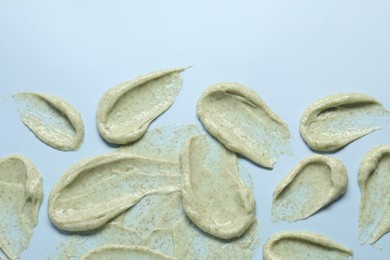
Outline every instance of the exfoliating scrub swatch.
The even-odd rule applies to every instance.
[[[183,218],[184,214],[182,209],[180,191],[176,191],[171,193],[154,193],[144,197],[130,209],[124,212],[108,222],[100,228],[86,232],[72,232],[62,240],[57,247],[62,249],[58,252],[53,252],[54,255],[59,255],[60,259],[67,259],[68,256],[75,257],[79,257],[97,248],[113,245],[136,245],[146,247],[160,252],[166,255],[173,256],[174,252],[172,234],[174,227],[179,220]]]
[[[156,192],[167,193],[180,189],[181,178],[179,165],[174,162],[165,161],[117,153],[111,153],[84,160],[67,170],[59,180],[51,192],[49,200],[49,215],[53,223],[61,229],[69,231],[84,231],[97,228],[104,224],[127,209],[135,205],[142,197]]]
[[[272,169],[277,159],[280,154],[290,154],[290,133],[287,126],[265,103],[254,91],[237,83],[220,83],[211,86],[204,91],[197,104],[197,114],[201,122],[208,132],[217,139],[229,149],[242,155],[260,165]]]
[[[59,259],[251,259],[261,244],[261,227],[256,215],[256,204],[252,179],[239,156],[244,156],[259,166],[272,169],[281,154],[290,154],[290,133],[287,125],[267,105],[255,91],[237,83],[217,83],[206,89],[197,102],[196,113],[204,129],[197,125],[167,125],[148,130],[150,124],[172,105],[182,89],[183,81],[181,75],[185,67],[154,72],[122,83],[107,90],[99,101],[96,117],[97,130],[105,141],[121,146],[109,153],[81,160],[66,170],[55,184],[48,198],[48,212],[51,222],[65,234],[52,254]],[[388,121],[390,114],[379,101],[365,94],[349,93],[329,96],[316,101],[305,110],[300,121],[300,134],[309,147],[318,151],[335,151],[371,132],[382,128]],[[285,221],[291,222],[306,219],[342,196],[348,186],[348,174],[341,159],[315,154],[302,159],[277,185],[273,193],[272,216],[274,222]],[[29,243],[33,229],[38,224],[38,212],[43,196],[41,177],[30,161],[20,156],[11,156],[0,160],[0,258],[17,259]],[[79,149],[84,137],[84,124],[78,111],[61,98],[37,93],[22,92],[13,95],[21,120],[41,141],[58,150],[70,151]],[[390,178],[390,145],[373,147],[362,160],[358,176],[362,195],[359,216],[360,243],[372,244],[390,230]],[[301,231],[286,231],[270,236],[263,246],[263,259],[351,259],[353,254],[352,250],[322,235]]]
[[[100,100],[97,111],[97,123],[98,129],[102,137],[108,142],[118,144],[124,144],[129,143],[138,139],[145,133],[150,123],[164,112],[173,104],[183,85],[183,81],[180,74],[185,69],[169,69],[156,72],[143,76],[137,78],[133,80],[124,82],[110,89],[104,94]]]
[[[84,125],[80,113],[71,105],[61,98],[55,96],[43,94],[25,92],[21,92],[13,95],[14,100],[21,119],[26,126],[43,142],[56,149],[64,151],[70,151],[77,150],[83,141],[84,135]]]
[[[190,222],[183,211],[180,192],[174,192],[169,194],[153,194],[144,198],[130,210],[126,211],[99,229],[85,233],[74,233],[64,238],[59,247],[62,251],[54,253],[61,259],[68,259],[68,257],[78,257],[84,255],[93,250],[112,245],[135,245],[145,247],[170,257],[176,257],[176,259],[225,259],[233,257],[235,259],[251,259],[260,245],[260,227],[255,221],[244,234],[239,238],[228,240],[221,240],[205,233]]]
[[[305,260],[320,259],[347,260],[352,258],[353,254],[352,250],[331,240],[324,236],[317,234],[307,232],[295,231],[286,231],[271,236],[265,243],[263,249],[263,254],[264,260],[288,259],[289,260]]]
[[[338,159],[322,155],[313,155],[300,161],[296,167],[279,183],[274,192],[272,212],[274,221],[278,221],[285,220],[290,222],[307,218],[342,195],[345,191],[348,183],[348,178],[346,170],[342,162]]]
[[[93,255],[107,252],[106,248],[121,245],[142,246],[147,251],[158,252],[169,257],[175,257],[179,259],[209,258],[213,259],[233,257],[237,259],[250,259],[260,245],[259,225],[253,216],[254,210],[249,210],[249,223],[240,237],[232,239],[220,239],[204,232],[191,222],[184,211],[182,197],[180,189],[167,192],[154,192],[143,197],[135,204],[107,222],[99,228],[81,233],[73,233],[61,242],[59,255],[61,259],[71,256],[75,257]],[[130,156],[143,158],[146,154],[150,155],[149,160],[156,160],[155,157],[180,164],[180,155],[184,146],[189,139],[202,137],[205,132],[193,125],[182,125],[180,126],[165,126],[148,131],[145,136],[133,145],[125,146],[114,150],[111,156]],[[215,166],[225,168],[229,165],[237,163],[234,155],[216,142],[207,149],[209,156],[204,157],[208,163],[219,158],[219,165]],[[215,183],[219,189],[226,189],[231,181],[235,185],[241,185],[249,183],[244,169],[238,165],[232,174],[232,179],[223,180],[220,187]],[[229,206],[224,210],[231,210],[232,214],[240,213],[231,208],[230,204],[241,206],[240,202],[229,200],[221,206]],[[77,192],[75,188],[66,192],[68,199],[77,198]],[[102,169],[101,174],[112,176],[104,182],[110,182],[113,177],[110,171]],[[243,185],[241,190],[249,192],[247,200],[251,201],[252,192],[249,185],[248,191]],[[81,192],[87,181],[77,185]],[[97,176],[98,180],[103,178],[91,173],[90,180]],[[207,197],[207,193],[199,193],[203,199]],[[112,252],[120,254],[131,252],[127,249],[123,252]],[[222,158],[210,156],[223,154]],[[243,183],[239,180],[238,172],[243,179]],[[131,165],[131,160],[123,164]],[[230,219],[235,215],[225,215]],[[228,172],[219,172],[224,176]],[[216,214],[220,206],[217,205]],[[218,175],[212,178],[218,179]],[[130,191],[135,189],[125,189]],[[227,162],[226,166],[222,165]],[[101,189],[97,187],[93,189]]]
[[[196,225],[205,232],[222,239],[229,239],[241,236],[249,227],[253,222],[255,218],[255,200],[251,189],[248,188],[241,179],[237,167],[237,156],[213,139],[204,135],[191,137],[184,145],[181,156],[182,188],[183,208],[187,215],[193,222]]]
[[[362,244],[363,243],[373,244],[385,234],[390,231],[390,145],[381,145],[371,149],[365,156],[362,161],[359,170],[358,178],[361,191],[361,200],[359,218],[359,227],[360,231],[359,238]]]
[[[19,258],[21,254],[28,246],[33,232],[33,228],[38,224],[38,212],[42,201],[43,195],[41,176],[32,163],[24,157],[14,155],[0,160],[0,259],[3,254],[10,259],[14,259]]]
[[[380,102],[373,98],[367,95],[359,93],[349,93],[345,94],[337,94],[322,98],[309,106],[303,113],[300,124],[300,132],[304,140],[312,149],[320,151],[334,151],[339,149],[359,138],[383,127],[389,120],[390,116],[390,112],[384,108]]]
[[[128,259],[147,260],[151,259],[158,260],[173,260],[177,258],[170,257],[150,248],[141,246],[135,246],[113,245],[110,246],[106,246],[100,247],[89,252],[85,255],[80,258],[83,260],[96,260],[119,259]]]

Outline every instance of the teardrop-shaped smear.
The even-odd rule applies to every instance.
[[[272,235],[265,243],[263,249],[263,254],[264,260],[296,260],[329,259],[337,260],[346,259],[351,259],[353,254],[352,250],[331,240],[324,236],[308,232],[290,231],[283,232]]]
[[[103,138],[110,143],[121,144],[129,143],[138,139],[145,133],[150,123],[168,109],[174,102],[182,87],[183,83],[180,73],[186,69],[169,69],[156,72],[137,78],[133,80],[124,82],[108,90],[102,97],[99,103],[97,111],[97,126],[100,133]]]
[[[17,259],[23,251],[28,245],[32,234],[33,228],[38,224],[38,212],[42,201],[43,195],[41,177],[37,170],[29,160],[21,156],[10,156],[0,160],[0,257],[2,252],[10,259]]]
[[[254,220],[255,214],[255,200],[253,196],[252,190],[248,189],[240,177],[237,167],[237,158],[235,154],[226,149],[221,145],[211,139],[207,140],[205,135],[190,138],[183,148],[181,156],[182,178],[182,186],[183,208],[188,217],[202,230],[214,236],[224,239],[228,239],[241,236],[247,230]]]
[[[55,96],[35,93],[22,92],[13,95],[13,97],[21,119],[26,126],[44,143],[56,149],[64,151],[70,151],[78,149],[82,142],[84,137],[84,125],[80,113],[73,107],[63,99]]]
[[[96,260],[117,259],[117,260],[124,259],[151,260],[151,259],[162,260],[177,259],[172,257],[171,257],[160,252],[143,246],[127,245],[108,245],[110,246],[105,246],[97,248],[91,251],[85,255],[80,259],[85,260]]]
[[[97,228],[137,203],[140,199],[149,194],[156,193],[168,193],[180,190],[181,182],[180,167],[178,163],[123,154],[116,153],[99,156],[82,161],[75,165],[65,172],[54,187],[49,198],[49,216],[52,222],[58,227],[64,230],[71,231],[83,231]]]
[[[390,112],[384,108],[380,102],[373,98],[367,95],[359,93],[348,93],[344,94],[338,94],[322,98],[309,106],[303,113],[300,124],[300,131],[301,135],[310,148],[320,151],[334,151],[343,147],[351,142],[368,134],[373,131],[381,129],[388,121],[390,117]]]
[[[322,155],[313,155],[300,161],[298,165],[279,183],[274,192],[272,212],[274,222],[278,221],[285,220],[290,222],[307,218],[342,195],[346,189],[348,181],[346,170],[342,162],[338,159]]]
[[[359,238],[362,244],[367,243],[372,244],[374,243],[385,234],[390,231],[390,145],[380,145],[370,150],[363,159],[360,166],[358,178],[361,191],[361,200],[359,218],[359,227],[360,231]]]
[[[273,112],[268,107],[256,92],[237,83],[220,83],[211,86],[203,93],[198,102],[197,107],[197,114],[199,118],[206,130],[232,151],[236,152],[244,156],[258,164],[268,168],[272,168],[280,154],[286,154],[290,153],[290,146],[289,142],[290,134],[287,125]]]

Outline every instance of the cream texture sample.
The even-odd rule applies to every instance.
[[[86,233],[77,233],[65,238],[62,244],[57,247],[63,250],[56,259],[67,259],[81,256],[99,247],[115,245],[136,245],[150,248],[168,256],[179,259],[251,259],[260,245],[260,228],[256,220],[250,227],[241,237],[229,240],[223,240],[207,234],[202,231],[198,228],[188,219],[183,211],[180,191],[170,193],[156,193],[142,198],[140,202],[133,207],[107,223],[101,229],[97,229]],[[56,257],[59,254],[55,252]]]
[[[361,191],[361,200],[359,218],[359,228],[360,232],[359,236],[359,240],[363,243],[373,244],[381,237],[385,234],[390,231],[390,145],[381,145],[371,149],[365,156],[362,161],[359,170],[358,178]]]
[[[97,126],[100,133],[103,138],[110,143],[121,144],[129,143],[138,139],[145,133],[150,123],[164,112],[173,104],[183,85],[183,81],[180,74],[184,69],[169,69],[156,72],[143,76],[137,78],[133,80],[124,82],[110,89],[104,94],[100,100],[97,111]]]
[[[61,98],[55,96],[43,94],[25,92],[21,92],[13,95],[20,117],[23,122],[41,141],[58,150],[67,151],[77,150],[83,141],[84,135],[84,125],[80,113],[71,105]]]
[[[236,155],[212,139],[207,139],[205,135],[201,135],[189,139],[183,148],[181,156],[182,182],[182,193],[184,210],[189,218],[202,230],[216,237],[224,239],[229,239],[240,236],[247,230],[254,220],[255,216],[255,200],[252,191],[246,187],[238,172]]]
[[[341,160],[323,155],[313,155],[300,161],[296,167],[279,183],[274,192],[273,199],[272,213],[274,221],[278,221],[285,220],[290,222],[307,218],[342,195],[345,191],[348,183],[348,176],[345,168]]]
[[[197,114],[200,120],[209,133],[210,133],[229,149],[242,155],[262,166],[272,168],[280,154],[285,154],[290,153],[290,146],[289,142],[290,134],[287,125],[273,112],[268,107],[262,99],[258,96],[256,92],[237,83],[218,83],[207,88],[200,98],[197,105]]]
[[[339,149],[351,142],[369,133],[382,128],[387,122],[390,116],[390,112],[385,109],[379,101],[367,95],[359,93],[347,93],[343,94],[336,94],[322,98],[310,105],[304,112],[301,118],[300,125],[300,131],[301,135],[305,141],[312,149],[320,151],[334,151]]]
[[[91,251],[80,259],[85,260],[96,260],[119,259],[127,259],[148,260],[153,259],[160,260],[164,260],[175,259],[177,258],[170,257],[150,248],[141,246],[134,246],[114,245],[106,246],[100,247]]]
[[[13,155],[0,160],[0,259],[3,252],[9,259],[15,259],[19,257],[23,250],[27,248],[33,232],[33,228],[38,224],[38,212],[43,198],[43,194],[41,177],[37,170],[29,160],[24,157]]]
[[[124,211],[138,203],[141,198],[147,195],[159,192],[167,193],[180,190],[181,180],[179,163],[117,153],[98,156],[90,159],[84,160],[67,170],[55,185],[49,197],[49,215],[52,222],[58,227],[64,230],[71,231],[83,231],[97,228]]]
[[[78,258],[99,247],[109,247],[115,245],[138,246],[146,247],[159,252],[165,255],[179,259],[251,259],[260,245],[260,227],[255,221],[241,237],[227,240],[217,238],[202,231],[188,219],[183,209],[181,192],[180,188],[171,192],[156,192],[143,197],[133,206],[112,219],[99,228],[87,232],[75,233],[63,239],[62,243],[57,246],[60,250],[58,259]],[[193,125],[175,125],[171,126],[164,126],[150,130],[136,143],[116,149],[114,155],[124,153],[143,158],[147,155],[149,159],[175,162],[179,173],[181,172],[179,159],[184,144],[193,136],[205,134],[200,127]],[[245,169],[238,161],[239,173],[244,182],[248,176]],[[181,185],[181,176],[173,181]],[[57,256],[59,252],[52,252]]]
[[[264,260],[295,260],[328,259],[336,260],[351,259],[353,254],[352,250],[331,240],[324,236],[307,232],[289,231],[286,232],[278,233],[271,236],[266,242],[263,247],[263,254]]]

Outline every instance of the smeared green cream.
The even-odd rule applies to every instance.
[[[279,183],[274,192],[272,212],[274,221],[286,220],[289,221],[294,221],[307,218],[342,195],[346,189],[348,181],[348,176],[345,168],[342,162],[338,159],[322,155],[313,155],[300,161],[298,165]]]
[[[102,247],[119,246],[142,246],[176,259],[190,259],[209,258],[213,259],[234,257],[238,259],[250,259],[260,244],[259,233],[259,226],[255,223],[239,238],[223,240],[207,234],[191,223],[184,212],[180,189],[170,192],[155,192],[142,197],[136,204],[125,210],[119,215],[98,228],[87,232],[74,233],[63,241],[61,246],[60,259],[67,259],[84,255],[91,251]],[[182,148],[185,142],[194,135],[205,134],[198,127],[191,125],[187,126],[166,126],[148,131],[144,137],[134,144],[117,149],[112,156],[128,154],[127,156],[141,157],[148,156],[150,160],[159,160],[169,161],[179,166],[179,159]],[[68,191],[69,195],[75,193]],[[242,175],[241,167],[239,168]]]
[[[289,142],[290,134],[287,125],[273,112],[268,107],[262,99],[258,96],[256,92],[237,83],[218,83],[207,88],[200,98],[197,105],[197,114],[200,120],[209,133],[210,133],[229,149],[244,156],[258,164],[268,168],[272,168],[276,162],[277,157],[281,154],[285,154],[290,153],[290,146]]]
[[[35,93],[22,92],[16,94],[13,96],[21,119],[26,126],[43,142],[56,149],[64,151],[68,151],[77,150],[83,141],[84,135],[84,125],[80,113],[73,107],[63,99],[55,96]]]
[[[134,246],[114,245],[106,246],[100,247],[91,251],[85,255],[80,259],[85,260],[91,260],[122,259],[128,259],[147,260],[151,259],[162,260],[176,259],[177,258],[170,257],[150,248],[141,246]]]
[[[248,189],[240,178],[237,167],[237,156],[212,139],[203,135],[190,138],[183,147],[181,158],[183,207],[188,217],[202,230],[214,236],[224,239],[229,239],[241,236],[249,227],[255,218],[255,200],[253,196],[252,190]]]
[[[361,191],[361,200],[359,218],[359,227],[360,231],[359,238],[362,243],[367,243],[372,244],[385,234],[390,231],[390,145],[381,145],[371,149],[362,160],[359,170],[358,178]]]
[[[23,251],[28,245],[32,234],[33,228],[38,224],[38,211],[42,201],[43,195],[41,177],[37,170],[29,160],[21,156],[14,155],[0,160],[0,250],[0,257],[2,252],[10,259],[17,259]]]
[[[180,73],[185,69],[173,69],[163,70],[139,77],[133,80],[124,82],[108,90],[102,97],[99,103],[97,111],[97,126],[100,133],[103,138],[110,143],[121,144],[129,143],[138,139],[145,133],[150,123],[168,109],[174,102],[182,87],[183,83]]]
[[[346,93],[333,95],[320,99],[309,106],[303,113],[300,124],[300,133],[307,144],[313,149],[321,151],[334,151],[339,149],[351,142],[359,138],[383,127],[390,117],[390,112],[386,110],[380,102],[373,98],[367,95],[359,93]]]
[[[49,214],[50,218],[55,225],[63,230],[74,231],[83,231],[96,228],[104,224],[124,211],[138,203],[141,198],[147,195],[158,192],[163,192],[168,193],[174,191],[180,190],[180,171],[179,166],[176,162],[165,161],[117,153],[113,153],[95,157],[95,158],[84,160],[67,170],[59,180],[51,192],[49,200]]]
[[[288,231],[272,235],[265,243],[263,249],[263,254],[264,260],[301,260],[324,259],[342,260],[343,259],[351,259],[353,254],[352,250],[331,240],[324,236],[307,232]]]

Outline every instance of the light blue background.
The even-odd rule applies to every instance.
[[[207,86],[220,81],[236,81],[256,90],[265,101],[290,127],[294,156],[282,156],[272,171],[252,166],[257,204],[257,216],[262,227],[262,244],[273,232],[289,229],[305,230],[323,234],[353,249],[356,259],[388,259],[390,252],[390,235],[386,235],[376,246],[359,246],[357,222],[360,193],[357,183],[357,172],[361,159],[372,146],[390,142],[389,126],[353,143],[333,155],[344,160],[350,179],[346,194],[338,201],[307,220],[290,224],[284,223],[272,224],[270,220],[273,189],[299,160],[312,153],[299,136],[298,125],[300,117],[305,107],[322,96],[342,92],[365,92],[375,97],[390,108],[390,1],[342,1],[338,0],[318,1],[313,0],[301,1],[131,1],[6,1],[0,0],[0,157],[15,153],[25,155],[33,161],[43,176],[45,196],[39,217],[39,222],[29,247],[24,253],[22,259],[45,259],[55,248],[61,235],[50,223],[47,214],[47,198],[55,182],[67,168],[83,158],[111,151],[98,135],[95,125],[95,113],[98,101],[107,88],[138,76],[161,69],[194,65],[183,74],[185,85],[173,106],[162,116],[153,122],[151,128],[166,124],[198,122],[195,113],[196,100]],[[66,153],[54,150],[40,142],[20,121],[9,96],[18,91],[31,91],[54,94],[63,97],[81,111],[86,127],[85,141],[79,151]],[[261,259],[261,247],[256,256]]]

